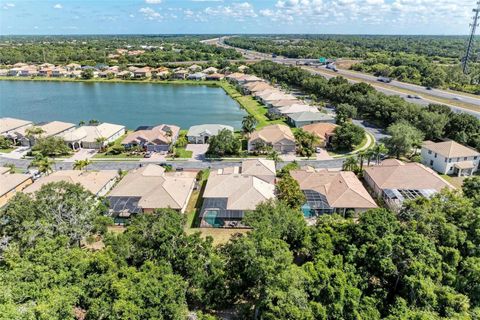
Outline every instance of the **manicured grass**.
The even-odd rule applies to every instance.
[[[188,159],[192,157],[193,152],[184,148],[176,148],[176,152],[178,156],[178,158],[186,158]]]
[[[100,159],[119,159],[128,158],[135,159],[139,159],[143,158],[143,155],[132,155],[128,153],[123,153],[116,155],[108,155],[104,153],[99,153],[95,155],[94,154],[93,158]]]
[[[273,124],[287,124],[282,120],[276,120],[272,121],[268,119],[267,115],[268,109],[261,104],[250,95],[245,96],[240,93],[233,85],[225,81],[218,82],[228,95],[237,101],[249,114],[253,115],[258,122],[257,129]]]

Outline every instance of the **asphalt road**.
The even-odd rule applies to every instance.
[[[480,97],[477,98],[458,92],[435,89],[429,90],[421,86],[397,81],[393,81],[389,83],[385,83],[377,84],[377,77],[367,74],[346,70],[339,69],[338,72],[334,73],[324,67],[316,68],[310,67],[302,67],[313,73],[329,78],[336,76],[341,75],[348,79],[352,83],[364,81],[368,82],[377,90],[387,95],[397,95],[409,102],[424,106],[433,103],[439,103],[447,105],[455,112],[465,112],[480,118]],[[225,36],[220,38],[210,39],[204,43],[206,43],[227,48],[233,48],[243,54],[246,59],[253,60],[270,60],[281,64],[294,65],[301,63],[316,61],[315,59],[292,59],[281,57],[272,58],[271,55],[250,50],[232,47],[224,43]],[[459,102],[467,103],[479,107],[478,111],[463,108],[457,104]],[[426,94],[438,98],[451,101],[450,103],[441,102],[422,97]],[[411,92],[411,95],[421,97],[421,99],[414,98],[408,98],[409,94],[398,90],[407,90]]]
[[[122,161],[95,161],[88,166],[88,170],[131,170],[149,164],[159,164],[164,163],[172,165],[175,169],[179,168],[188,169],[196,169],[200,170],[209,168],[210,169],[217,169],[232,166],[237,166],[241,165],[241,161],[178,161],[156,162]],[[296,161],[302,166],[308,165],[316,168],[335,169],[341,169],[344,159],[333,159],[331,160],[308,160]],[[13,164],[18,168],[25,170],[27,169],[31,161],[26,159],[8,159],[0,156],[0,166],[8,164]],[[65,170],[72,169],[74,163],[70,161],[61,161],[55,163],[53,170]],[[286,161],[277,163],[277,168],[283,167],[289,161]]]

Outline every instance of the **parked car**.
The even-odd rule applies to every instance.
[[[153,154],[153,152],[146,152],[144,156],[144,158],[151,158]]]
[[[316,153],[321,153],[322,151],[323,150],[319,147],[316,147],[315,150]]]

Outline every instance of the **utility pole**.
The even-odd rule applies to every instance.
[[[466,74],[468,73],[468,63],[471,57],[473,49],[476,29],[479,25],[480,1],[478,1],[477,4],[477,8],[472,10],[474,13],[473,19],[473,23],[469,26],[471,26],[471,31],[467,47],[465,56],[462,61],[463,73]]]

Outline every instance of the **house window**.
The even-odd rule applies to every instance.
[[[432,151],[430,150],[428,150],[428,154],[432,154]]]
[[[434,161],[432,160],[430,160],[430,166],[433,166]]]
[[[458,156],[457,161],[457,162],[461,160],[460,159]]]
[[[449,163],[453,162],[452,161],[451,157],[449,160]]]
[[[445,159],[445,163],[447,163],[448,159],[446,157]]]
[[[466,161],[468,158],[469,157],[464,157],[464,161]]]
[[[474,156],[474,160],[477,160],[478,156]]]
[[[437,158],[437,153],[435,153],[434,157]]]

